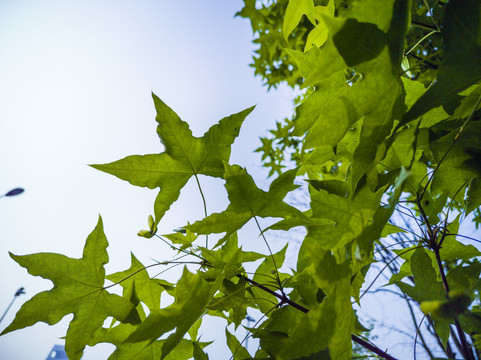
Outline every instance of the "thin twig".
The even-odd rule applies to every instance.
[[[204,209],[204,213],[206,218],[208,216],[207,209],[206,201],[200,184],[197,174],[194,174],[194,176],[196,180],[198,187],[202,198]],[[206,239],[206,248],[208,248],[208,236],[207,234],[205,235]]]

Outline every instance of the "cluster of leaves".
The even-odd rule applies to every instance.
[[[145,266],[132,255],[131,268],[105,277],[104,266],[108,259],[101,219],[87,240],[82,259],[71,259],[59,254],[10,255],[32,274],[53,280],[54,289],[40,293],[24,304],[3,334],[43,321],[53,325],[69,312],[75,314],[66,336],[66,351],[70,359],[80,359],[85,346],[106,342],[117,346],[110,359],[208,359],[205,343],[200,341],[199,330],[204,315],[218,316],[237,328],[252,308],[264,314],[251,334],[261,343],[254,356],[226,329],[227,344],[236,359],[350,359],[353,343],[385,359],[395,358],[358,335],[367,330],[359,323],[352,305],[358,304],[371,285],[364,286],[367,272],[387,248],[394,251],[396,261],[403,260],[390,280],[405,296],[419,303],[436,332],[440,350],[453,359],[457,350],[464,359],[479,358],[481,326],[479,250],[457,240],[459,221],[481,206],[480,122],[481,81],[481,3],[476,0],[451,0],[448,4],[435,3],[444,10],[442,19],[438,24],[443,59],[435,75],[436,81],[427,88],[414,76],[407,76],[405,50],[412,28],[412,13],[419,10],[419,3],[400,0],[329,1],[318,4],[311,0],[292,0],[260,7],[260,15],[268,19],[273,8],[276,47],[296,30],[296,48],[284,50],[291,61],[295,61],[308,91],[298,107],[296,117],[282,135],[298,137],[297,167],[281,172],[266,191],[259,189],[246,170],[229,162],[231,146],[251,108],[222,119],[199,138],[193,136],[187,124],[154,94],[158,125],[157,132],[165,150],[161,154],[135,155],[107,164],[92,166],[138,186],[159,189],[148,230],[140,231],[140,236],[162,240],[178,251],[179,257]],[[194,177],[201,193],[201,175],[223,179],[230,203],[223,212],[211,214],[192,224],[181,224],[183,231],[163,236],[156,235],[157,226],[190,178]],[[290,272],[281,272],[287,247],[273,254],[265,235],[274,230],[288,231],[300,225],[308,230],[299,250],[297,263]],[[266,254],[244,251],[238,244],[237,232],[249,221],[255,222],[266,245]],[[411,239],[398,244],[387,244],[383,237],[403,231],[403,226],[391,224],[394,212],[402,209],[412,213],[416,222]],[[188,264],[198,267],[194,273],[185,268],[176,284],[148,275],[147,267]],[[309,210],[302,211],[284,201],[288,193],[298,191],[297,177],[308,181]],[[240,15],[252,18],[257,11],[254,1],[247,1]],[[258,218],[280,218],[268,228],[261,228]],[[244,265],[258,260],[260,264],[252,276],[246,272]],[[174,298],[172,305],[161,306],[163,293]],[[121,297],[107,290],[118,284],[124,289]],[[209,246],[207,235],[219,234],[217,244]],[[114,319],[109,327],[103,327],[106,318]],[[272,32],[259,26],[264,37]],[[105,278],[114,283],[106,286]]]
[[[304,91],[295,102],[297,106],[313,89],[315,84],[306,83],[298,70],[298,64],[293,56],[288,56],[288,50],[308,50],[315,44],[320,47],[326,39],[327,32],[321,21],[314,30],[314,24],[309,21],[307,16],[300,19],[301,23],[288,35],[284,39],[282,35],[283,13],[279,12],[279,6],[286,8],[287,0],[262,2],[256,7],[256,1],[245,1],[245,6],[237,15],[250,20],[255,38],[254,43],[262,45],[255,51],[256,55],[251,65],[255,70],[255,74],[261,77],[269,87],[275,87],[283,82],[294,88],[301,87]],[[433,0],[414,0],[411,9],[411,24],[406,35],[404,57],[401,65],[405,76],[429,86],[435,80],[439,66],[443,59],[443,52],[441,32],[439,22],[444,13],[445,1]],[[291,166],[299,161],[302,137],[294,136],[292,132],[294,115],[292,119],[288,118],[277,122],[276,129],[270,130],[270,136],[261,138],[262,144],[256,151],[261,152],[264,166],[270,169],[269,176],[281,172],[283,168]],[[318,14],[322,12],[342,14],[351,6],[352,1],[340,0],[316,1],[314,5],[325,5],[313,7]],[[357,75],[350,69],[346,69],[346,80],[356,81]],[[299,13],[287,27],[291,29],[298,20]],[[290,2],[298,7],[304,2]],[[328,168],[324,174],[332,174],[332,170]]]

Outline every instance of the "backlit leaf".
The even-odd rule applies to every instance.
[[[187,226],[188,229],[200,234],[219,233],[224,232],[228,235],[239,229],[251,219],[255,217],[276,217],[287,218],[295,216],[303,216],[300,211],[282,201],[287,193],[297,188],[293,183],[297,171],[296,169],[290,170],[282,174],[275,180],[271,183],[268,193],[258,188],[251,177],[245,170],[236,165],[232,166],[226,164],[226,170],[225,175],[226,182],[225,186],[229,197],[230,203],[226,210],[221,213],[215,213],[198,222]]]
[[[220,277],[214,282],[209,283],[198,274],[192,274],[185,267],[182,277],[177,283],[174,294],[176,300],[174,304],[166,308],[152,310],[149,315],[124,342],[130,343],[141,342],[147,340],[152,342],[167,332],[175,329],[175,332],[169,335],[162,346],[162,355],[161,359],[163,359],[180,343],[183,337],[191,327],[204,313],[208,304],[219,287],[222,277]]]
[[[180,194],[180,191],[190,178],[199,174],[222,178],[224,172],[223,161],[228,161],[230,156],[230,147],[239,133],[242,123],[247,115],[252,111],[253,107],[220,120],[218,124],[213,125],[201,138],[194,137],[186,122],[182,121],[174,111],[153,94],[154,103],[157,111],[156,119],[158,123],[157,132],[162,143],[166,150],[159,154],[129,156],[123,159],[107,164],[91,166],[99,170],[112,174],[123,180],[129,181],[133,185],[151,188],[161,188],[154,205],[156,225]]]
[[[306,15],[312,24],[316,24],[315,18],[314,5],[313,0],[289,0],[289,2],[285,13],[283,25],[283,32],[284,38],[286,42],[290,34],[298,24],[301,19],[303,15]]]
[[[138,323],[140,319],[129,301],[117,295],[108,293],[104,288],[105,274],[104,266],[108,261],[108,256],[106,250],[108,243],[104,233],[102,220],[99,216],[98,225],[87,238],[82,259],[69,258],[63,255],[52,253],[42,253],[20,256],[10,255],[16,262],[27,269],[30,274],[51,280],[54,284],[53,289],[39,293],[24,304],[17,314],[14,320],[1,334],[33,325],[38,322],[45,322],[51,325],[57,323],[66,315],[73,312],[74,316],[67,331],[65,349],[70,359],[80,359],[86,346],[89,342],[95,331],[101,327],[107,317],[112,316],[122,322]]]
[[[444,43],[444,63],[440,66],[436,83],[428,89],[425,93],[404,116],[403,123],[411,121],[435,107],[442,105],[447,105],[451,102],[455,102],[460,100],[458,93],[479,81],[481,77],[481,4],[478,0],[453,0],[448,2],[441,30]],[[463,39],[461,43],[459,39]]]

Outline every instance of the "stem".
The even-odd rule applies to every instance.
[[[430,241],[429,243],[430,247],[434,247],[436,242],[436,237],[433,232],[431,225],[425,212],[422,206],[421,202],[424,195],[425,191],[421,194],[421,195],[417,197],[417,204],[419,211],[427,229],[428,235]],[[425,190],[428,187],[427,186],[423,189]],[[431,179],[429,179],[428,184],[430,180]]]
[[[448,358],[455,358],[455,356],[451,348],[449,341],[447,341],[447,343],[446,348],[444,345],[442,341],[437,333],[434,328],[434,323],[430,316],[429,315],[426,317],[429,325],[427,328],[428,332],[436,339],[438,345],[442,350]]]
[[[430,17],[434,25],[437,29],[438,31],[442,31],[441,30],[439,26],[433,16],[432,9],[427,1],[428,0],[423,0],[424,3],[428,12],[427,14],[430,14],[429,18]]]
[[[438,32],[437,30],[433,30],[418,41],[411,49],[406,52],[405,56],[409,54],[412,51],[422,42],[427,38],[433,34]]]
[[[451,336],[456,347],[460,352],[463,356],[464,358],[465,356],[462,346],[458,338],[451,325],[449,327]]]
[[[433,250],[441,276],[442,281],[444,289],[446,294],[446,298],[449,299],[449,297],[448,293],[450,289],[448,284],[444,270],[440,256],[439,249],[440,248],[435,247]]]
[[[420,339],[423,347],[428,354],[429,358],[433,358],[434,357],[432,353],[426,343],[423,335],[421,331],[421,325],[425,317],[425,315],[422,319],[419,325],[418,326],[417,320],[412,307],[406,295],[404,293],[404,298],[408,306],[410,312],[411,318],[416,329],[416,336],[419,336]],[[415,340],[414,350],[414,354],[416,354],[416,342]]]
[[[8,312],[15,301],[16,300],[16,296],[15,296],[10,303],[0,319],[0,323],[2,321]]]
[[[267,247],[271,257],[276,273],[276,279],[278,283],[280,289],[282,292],[282,285],[280,280],[278,268],[276,262],[269,244],[266,239],[258,221],[256,216],[254,216],[254,219],[262,237]]]
[[[202,257],[194,252],[188,252],[177,247],[170,243],[160,236],[156,234],[154,235],[157,237],[169,246],[170,248],[175,250],[179,252],[182,252],[187,255],[191,255],[196,257],[200,259],[200,260],[204,260]]]
[[[284,294],[279,294],[261,284],[242,275],[237,276],[244,279],[249,283],[265,291],[281,300],[281,304],[284,303],[289,305],[299,310],[304,313],[308,313],[310,311],[301,305],[291,300]],[[374,345],[366,341],[354,334],[352,334],[351,337],[352,341],[353,341],[381,357],[388,360],[397,360]]]
[[[249,329],[247,334],[244,338],[239,344],[236,349],[233,353],[229,360],[233,360],[235,356],[235,355],[245,341],[246,343],[246,351],[247,349],[247,341],[252,332]],[[274,306],[264,314],[263,315],[254,325],[253,328],[254,328],[271,312],[277,308],[278,308],[279,304],[277,304]]]
[[[411,21],[411,24],[412,26],[421,28],[434,31],[438,31],[439,30],[435,27],[428,24],[426,24],[419,22],[415,21]]]
[[[360,300],[368,291],[386,268],[388,268],[390,264],[396,260],[402,255],[410,251],[415,250],[423,246],[415,246],[417,247],[410,248],[398,254],[385,265],[382,269],[376,276],[370,284],[359,297]]]
[[[474,359],[474,355],[472,354],[471,349],[468,343],[464,332],[462,329],[457,317],[455,317],[455,324],[461,345],[461,349],[463,353],[463,356],[467,359]],[[445,291],[446,297],[449,301],[449,291],[450,289],[447,281],[439,250],[441,249],[437,246],[433,248],[433,250],[437,263],[440,273],[443,285]]]
[[[110,285],[104,287],[103,290],[105,290],[119,284],[140,272],[152,267],[161,265],[178,264],[190,264],[203,265],[203,263],[202,262],[184,261],[181,262],[177,261],[163,261],[165,262],[160,262],[146,266],[136,271],[117,282]]]
[[[202,198],[204,210],[205,217],[207,217],[208,216],[207,211],[206,201],[200,184],[197,174],[194,174],[194,176],[196,180],[200,193]],[[208,248],[208,236],[206,233],[206,248]]]
[[[353,334],[352,333],[351,338],[354,342],[355,342],[367,349],[381,357],[388,360],[398,360],[385,352],[381,350],[374,345],[373,345],[359,337]]]

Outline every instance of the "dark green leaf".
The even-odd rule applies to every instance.
[[[437,80],[403,117],[404,124],[420,116],[433,108],[453,102],[459,101],[458,93],[481,80],[481,3],[477,0],[453,0],[448,2],[441,30],[444,43],[444,61],[439,70]]]

